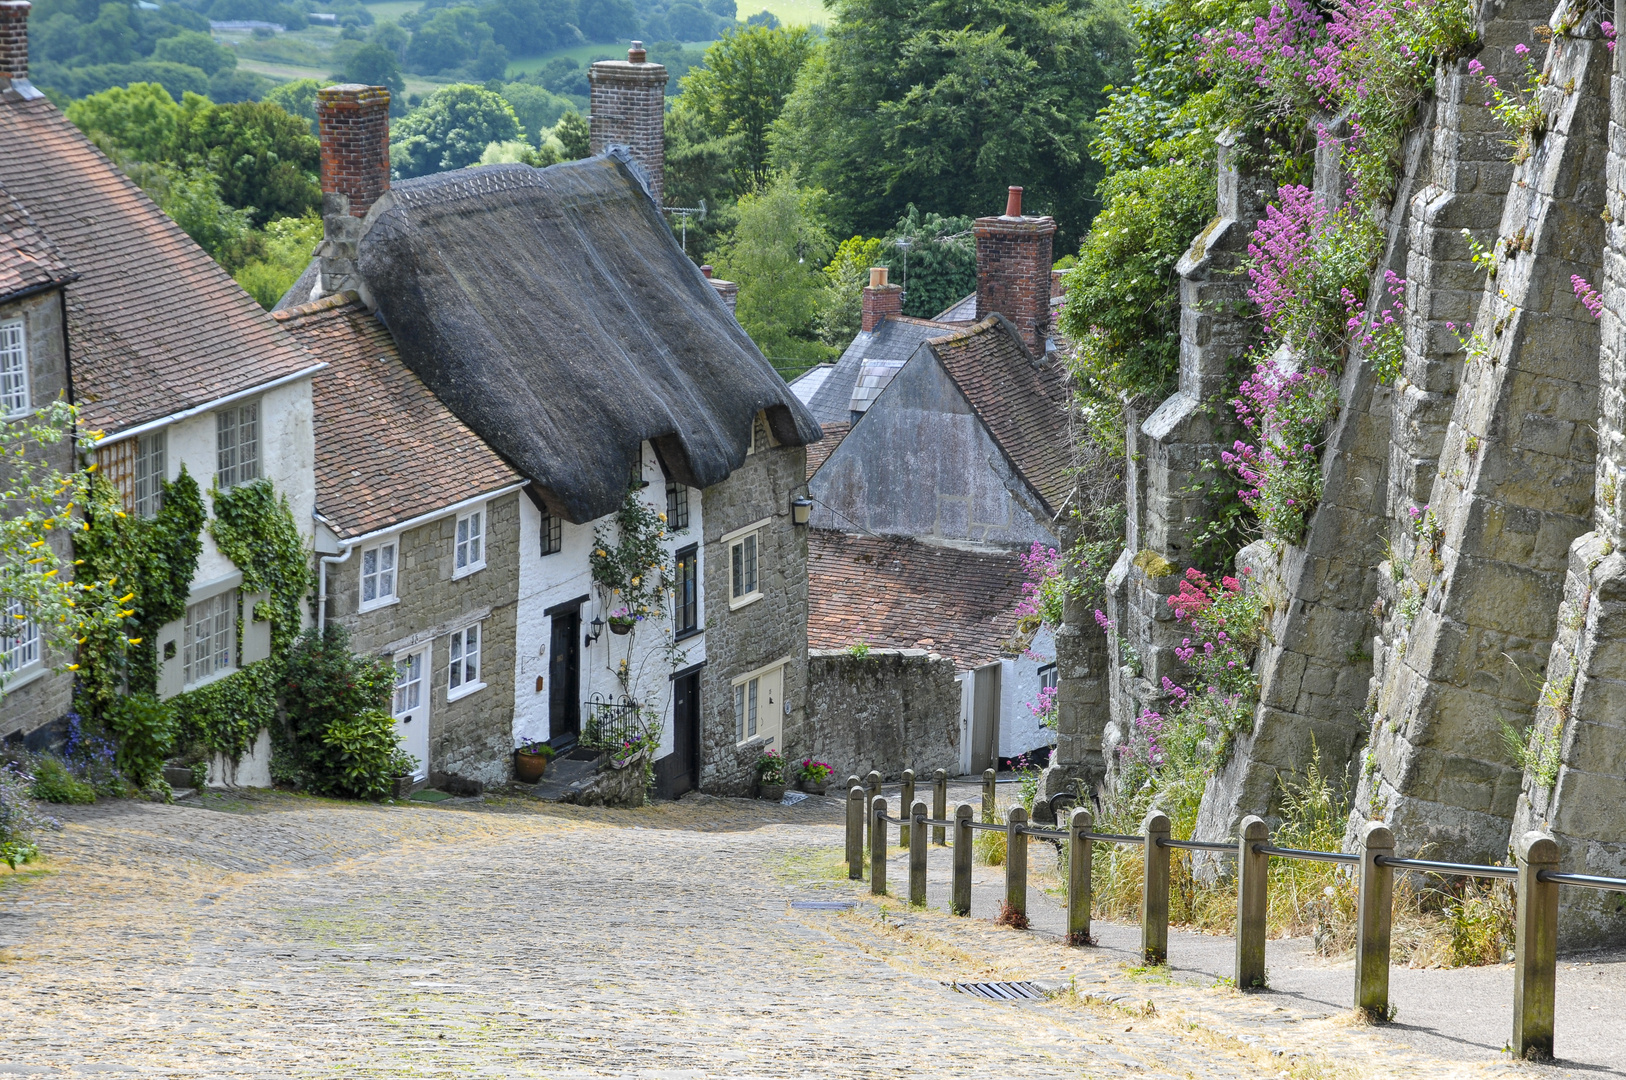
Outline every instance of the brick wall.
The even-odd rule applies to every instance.
[[[866,332],[871,331],[888,316],[902,315],[902,290],[899,286],[886,283],[885,272],[883,268],[880,285],[873,284],[876,275],[872,272],[872,285],[865,287],[862,293],[862,330]]]
[[[339,84],[318,90],[316,107],[321,148],[320,161],[321,184],[324,194],[343,194],[349,199],[349,214],[363,218],[374,202],[389,189],[390,176],[389,153],[389,92],[386,88],[353,84]]]
[[[998,311],[1016,326],[1025,343],[1036,353],[1042,355],[1049,324],[1051,285],[1052,244],[1056,226],[1053,218],[1020,216],[1019,189],[1014,189],[1009,210],[1015,209],[1019,214],[977,219],[974,225],[977,259],[977,319]]]
[[[634,158],[648,171],[652,196],[658,205],[664,205],[664,94],[669,75],[663,65],[644,62],[644,50],[635,42],[627,61],[600,61],[591,66],[589,74],[591,85],[590,112],[590,150],[596,155],[612,145],[628,145]]]
[[[28,0],[0,0],[0,79],[26,79],[28,75],[28,19],[31,6]]]

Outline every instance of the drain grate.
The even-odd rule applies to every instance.
[[[791,902],[791,908],[797,910],[808,910],[841,911],[851,910],[856,906],[854,901],[825,901],[801,900]]]
[[[1031,982],[1014,982],[962,983],[954,982],[942,984],[956,991],[985,999],[998,1001],[1013,1000],[1044,1000],[1045,994]]]

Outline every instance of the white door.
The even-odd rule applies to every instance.
[[[397,737],[404,751],[416,760],[415,779],[424,780],[428,777],[429,732],[428,652],[425,650],[395,657],[396,678],[393,705]]]

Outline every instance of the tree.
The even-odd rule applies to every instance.
[[[459,6],[439,10],[414,33],[406,53],[406,65],[409,70],[432,74],[456,68],[477,56],[481,47],[494,41],[491,27],[480,20],[478,11],[473,7]]]
[[[285,217],[268,222],[262,231],[260,251],[233,274],[234,279],[268,311],[273,307],[306,269],[311,260],[311,253],[322,239],[323,227],[320,217],[313,212],[299,218]]]
[[[405,89],[396,53],[380,42],[374,41],[363,45],[351,55],[344,68],[343,77],[345,81],[388,88],[392,97],[392,103],[404,97]]]
[[[742,188],[762,186],[768,176],[769,132],[782,111],[799,72],[816,50],[816,41],[807,27],[777,29],[753,27],[725,30],[721,39],[706,50],[704,67],[693,69],[682,81],[682,93],[674,111],[688,112],[698,119],[703,130],[714,140],[737,135],[740,159],[736,165]]]
[[[512,108],[529,142],[534,146],[539,146],[552,127],[568,112],[574,112],[574,107],[569,100],[532,83],[522,82],[506,83],[500,93]]]
[[[94,21],[85,28],[81,38],[83,50],[77,59],[82,63],[91,64],[127,63],[140,57],[138,48],[139,36],[131,21],[131,6],[117,3],[103,3]]]
[[[298,216],[320,204],[320,189],[316,176],[321,148],[306,123],[274,104],[262,102],[214,104],[190,94],[183,102],[176,135],[174,161],[189,168],[206,168],[218,178],[222,197],[232,206],[249,209],[256,227],[275,217]]]
[[[305,119],[314,133],[316,123],[315,104],[318,90],[325,84],[315,79],[301,79],[276,86],[265,95],[263,101],[279,106],[291,115]]]
[[[238,69],[223,69],[208,78],[208,96],[217,103],[237,103],[258,101],[273,85],[267,78],[254,72]]]
[[[1117,9],[1093,0],[1063,0],[1040,6],[1021,0],[971,0],[958,4],[898,4],[887,0],[833,0],[835,15],[824,50],[804,67],[772,135],[774,165],[800,167],[808,180],[834,193],[832,211],[844,232],[877,232],[899,217],[910,202],[947,214],[977,216],[1001,211],[1007,185],[1024,185],[1028,210],[1056,215],[1062,250],[1074,245],[1095,211],[1094,188],[1102,173],[1087,151],[1095,113],[1106,102],[1105,87],[1127,76],[1133,42]]]
[[[391,157],[393,166],[403,178],[466,167],[477,163],[488,144],[520,139],[521,128],[512,108],[498,95],[481,87],[467,84],[456,84],[437,91],[399,123],[392,135]]]
[[[868,284],[870,268],[883,265],[885,242],[879,239],[854,236],[842,242],[823,271],[826,279],[826,294],[819,320],[819,336],[827,345],[845,347],[862,329],[862,290]]]
[[[583,36],[590,41],[601,42],[611,42],[630,36],[637,26],[638,14],[630,0],[580,0],[577,24]]]
[[[67,118],[90,136],[100,136],[137,160],[146,161],[163,160],[173,145],[181,108],[163,87],[155,83],[134,83],[126,87],[114,87],[73,102],[67,108]]]
[[[740,285],[736,311],[740,322],[766,356],[781,358],[823,358],[829,351],[816,342],[816,319],[823,305],[826,282],[820,270],[835,247],[822,209],[827,197],[821,189],[801,187],[793,173],[774,176],[767,186],[739,199],[737,226],[718,254],[718,274]]]
[[[573,110],[563,115],[553,129],[552,134],[562,145],[567,155],[567,160],[574,160],[587,157],[590,153],[590,128],[586,120],[578,113]]]
[[[181,32],[158,40],[152,54],[154,60],[172,62],[196,67],[211,75],[224,69],[231,69],[237,66],[237,55],[230,49],[218,44],[207,34],[194,31]]]

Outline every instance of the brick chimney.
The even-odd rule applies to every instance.
[[[714,277],[714,268],[708,264],[700,267],[704,276],[712,286],[727,308],[732,312],[736,311],[739,287],[737,283]]]
[[[0,94],[11,99],[34,99],[43,96],[28,82],[28,19],[31,7],[29,0],[0,0]]]
[[[862,291],[862,318],[861,329],[865,332],[873,331],[886,317],[902,315],[903,291],[900,286],[888,284],[889,269],[885,267],[870,268],[870,283]]]
[[[1003,216],[979,218],[974,223],[977,263],[977,319],[998,312],[1013,323],[1026,344],[1039,356],[1043,356],[1050,318],[1052,243],[1056,227],[1053,217],[1027,217],[1022,214],[1022,187],[1009,187],[1006,211]]]
[[[633,41],[626,61],[599,61],[590,66],[590,151],[596,155],[615,145],[627,145],[633,157],[648,173],[651,194],[658,206],[664,206],[664,93],[669,74],[664,66],[647,62],[647,54],[641,42]]]
[[[362,219],[375,202],[389,190],[389,91],[383,87],[339,83],[318,90],[316,106],[320,151],[320,170],[324,240],[317,250],[321,276],[314,299],[348,289],[365,291],[356,267]]]

